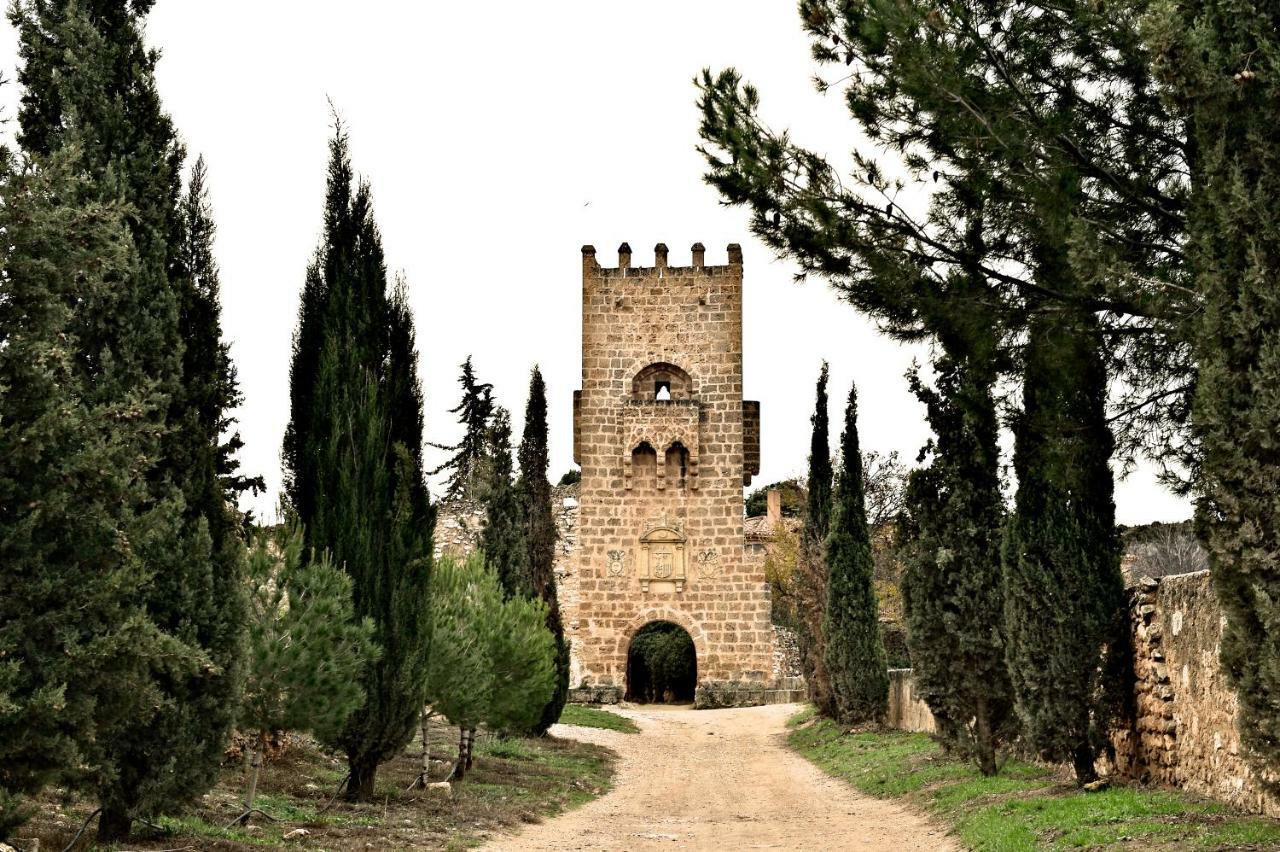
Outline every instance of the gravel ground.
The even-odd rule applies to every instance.
[[[552,734],[608,746],[621,756],[613,791],[583,807],[482,847],[491,852],[537,850],[643,850],[666,849],[721,850],[924,850],[950,852],[959,848],[943,830],[918,813],[893,802],[867,797],[827,775],[785,746],[785,721],[800,708],[795,704],[703,711],[659,706],[625,706],[617,712],[636,721],[643,731],[638,735],[591,728],[555,726]]]

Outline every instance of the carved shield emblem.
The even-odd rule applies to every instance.
[[[630,554],[623,550],[610,550],[607,555],[607,573],[611,576],[615,577],[625,575]]]
[[[668,547],[654,550],[653,556],[652,569],[652,574],[655,578],[662,579],[666,579],[671,577],[673,573],[673,552]]]
[[[710,549],[699,552],[695,557],[699,576],[705,579],[717,576],[720,572],[720,565],[717,551]]]

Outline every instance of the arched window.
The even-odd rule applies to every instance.
[[[655,363],[644,368],[633,378],[632,399],[639,401],[666,401],[687,400],[693,397],[692,380],[684,370],[669,363]]]
[[[676,441],[667,448],[665,455],[665,480],[669,486],[678,489],[685,489],[687,480],[689,463],[689,452],[682,442]]]
[[[657,475],[657,454],[652,445],[647,442],[642,442],[632,451],[631,460],[631,482],[629,487],[640,488],[655,488]]]

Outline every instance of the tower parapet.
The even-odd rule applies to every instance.
[[[692,245],[690,266],[668,266],[669,252],[665,243],[658,243],[654,250],[654,265],[650,267],[632,266],[633,253],[629,244],[625,242],[619,246],[617,267],[607,267],[599,264],[595,247],[589,244],[582,247],[584,277],[591,271],[603,278],[626,277],[664,277],[671,275],[698,273],[711,276],[720,275],[733,275],[736,267],[740,277],[742,264],[742,251],[739,244],[733,242],[727,246],[727,263],[719,266],[706,266],[706,250],[701,242]]]

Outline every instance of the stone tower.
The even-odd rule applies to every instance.
[[[745,558],[742,489],[759,469],[759,404],[743,401],[742,343],[743,272],[741,247],[729,245],[727,266],[706,266],[703,245],[693,245],[691,266],[669,267],[667,246],[658,244],[653,268],[632,267],[630,246],[622,244],[616,269],[599,266],[592,246],[582,248],[583,349],[581,390],[574,394],[574,455],[582,470],[576,549],[570,558],[578,592],[568,618],[574,653],[574,687],[624,690],[629,644],[638,630],[652,621],[673,622],[686,630],[695,642],[699,703],[741,703],[735,696],[759,695],[771,677],[773,649],[769,592],[760,560]]]

